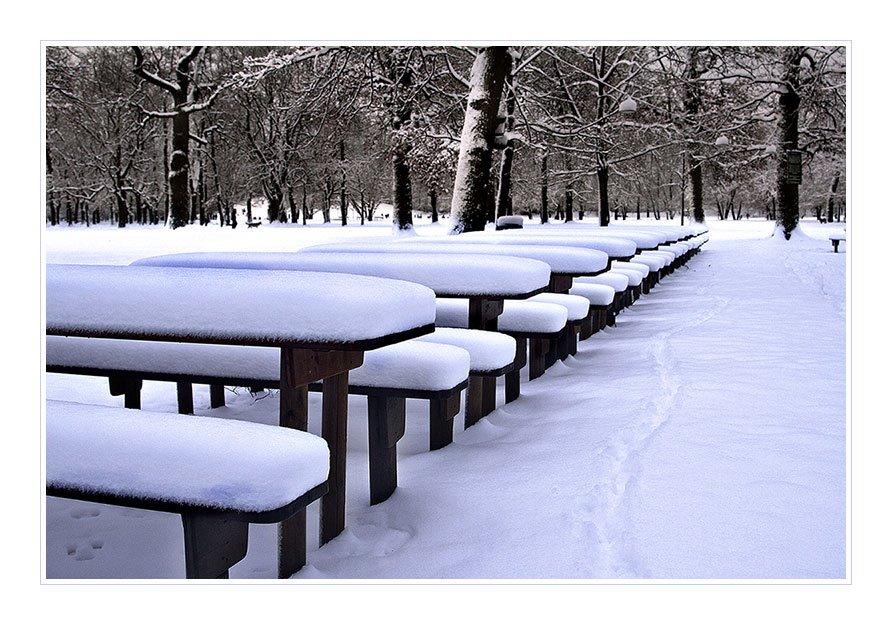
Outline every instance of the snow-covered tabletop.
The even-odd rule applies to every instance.
[[[304,248],[308,252],[392,253],[407,254],[431,253],[469,255],[496,255],[539,260],[548,264],[553,274],[572,275],[595,275],[607,269],[609,262],[608,254],[598,250],[544,245],[504,245],[480,243],[450,243],[438,242],[432,238],[422,237],[402,237],[389,242],[365,241],[326,244]]]
[[[612,259],[620,259],[629,258],[637,252],[637,244],[631,239],[590,235],[584,232],[578,234],[571,232],[542,228],[535,229],[518,229],[504,230],[494,234],[490,231],[464,233],[458,236],[446,237],[436,237],[437,241],[467,242],[512,245],[543,245],[577,247],[598,250],[607,254]],[[433,239],[433,237],[425,237],[421,240]],[[415,239],[406,239],[410,241]]]
[[[484,296],[495,298],[525,297],[547,287],[550,277],[550,267],[545,262],[526,258],[506,258],[502,256],[479,256],[418,253],[410,257],[399,257],[387,254],[350,252],[340,253],[302,252],[291,253],[183,253],[146,258],[132,263],[141,266],[174,266],[178,267],[248,269],[331,272],[405,280],[429,287],[440,297],[461,297]]]
[[[435,317],[434,293],[426,287],[403,281],[339,274],[235,270],[89,265],[46,265],[46,334],[279,346],[288,345],[312,348],[344,346],[348,349],[365,350],[396,342],[390,336],[407,334],[419,335],[431,330]],[[276,323],[257,323],[262,319],[273,319]]]

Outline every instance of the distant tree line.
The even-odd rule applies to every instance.
[[[846,214],[846,49],[832,46],[729,47],[703,46],[535,46],[473,48],[450,46],[175,47],[171,46],[46,47],[46,207],[48,224],[113,222],[117,224],[235,225],[234,205],[245,205],[250,219],[304,224],[319,211],[325,220],[346,224],[351,211],[364,223],[385,203],[391,205],[395,227],[411,229],[415,213],[429,213],[434,220],[450,212],[457,230],[479,230],[500,215],[523,214],[546,221],[580,219],[590,214],[604,226],[612,220],[648,217],[702,221],[708,212],[726,220],[753,217],[776,220],[788,237],[803,214],[834,222]],[[252,212],[260,197],[267,209],[263,216]]]

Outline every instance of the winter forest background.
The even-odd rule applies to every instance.
[[[547,221],[580,219],[591,214],[605,226],[611,220],[647,217],[703,221],[705,213],[724,219],[776,219],[789,235],[802,215],[832,222],[846,219],[846,51],[844,46],[594,46],[548,45],[476,48],[463,46],[52,46],[46,48],[46,196],[48,224],[168,224],[174,228],[193,223],[237,226],[239,221],[304,223],[321,213],[324,223],[390,219],[402,230],[423,215],[433,220],[451,211],[461,230],[478,230],[499,215],[521,214]]]

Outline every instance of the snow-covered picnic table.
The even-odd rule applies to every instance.
[[[304,251],[292,253],[189,253],[158,256],[135,261],[134,265],[145,266],[189,267],[267,270],[308,271],[327,271],[399,279],[419,283],[432,289],[439,298],[463,298],[469,301],[469,329],[495,331],[497,318],[504,308],[505,300],[526,299],[545,290],[552,279],[550,264],[534,258],[508,257],[502,254],[448,254],[400,248],[401,254],[384,254],[374,245],[366,252],[364,247],[353,248],[347,243],[344,252],[328,248],[324,252]],[[476,422],[484,413],[486,407],[495,404],[495,377],[485,375],[482,380],[472,379],[466,397],[466,423]]]
[[[307,385],[323,380],[323,436],[330,450],[329,493],[323,497],[320,513],[320,539],[323,544],[343,531],[345,520],[346,424],[348,370],[361,366],[364,352],[433,332],[435,317],[435,295],[429,288],[409,282],[363,276],[327,273],[184,268],[83,265],[46,265],[46,335],[52,335],[211,344],[279,347],[281,355],[280,425],[307,430]],[[303,537],[305,520],[292,518],[282,524],[280,546],[280,576],[293,574],[289,544]],[[261,323],[262,319],[275,319],[276,323]]]
[[[599,250],[545,245],[505,245],[481,243],[441,242],[434,238],[420,237],[395,238],[390,241],[362,241],[325,244],[304,248],[303,252],[340,253],[358,253],[423,254],[492,255],[531,259],[545,262],[551,268],[551,281],[548,289],[555,292],[567,292],[574,276],[596,275],[608,270],[609,256],[604,252]]]

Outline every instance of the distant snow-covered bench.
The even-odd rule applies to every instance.
[[[229,568],[247,555],[248,523],[276,523],[296,518],[295,546],[291,555],[297,570],[306,562],[305,507],[326,493],[330,454],[324,440],[306,432],[245,422],[86,405],[47,400],[46,405],[46,495],[179,514],[183,522],[186,577],[191,578],[227,578]]]
[[[846,233],[844,231],[843,233],[831,234],[829,238],[832,244],[834,253],[838,253],[839,245],[841,241],[846,241]]]

